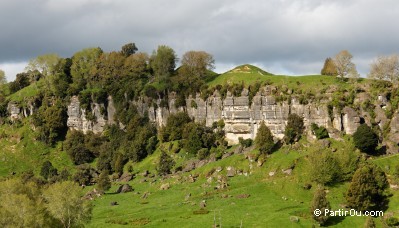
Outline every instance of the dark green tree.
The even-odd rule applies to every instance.
[[[361,124],[357,129],[355,133],[353,134],[353,138],[356,149],[357,148],[361,151],[366,153],[371,154],[375,152],[375,148],[378,146],[378,137],[376,133],[367,125],[365,124]]]
[[[165,142],[165,141],[169,141],[178,140],[182,138],[183,129],[185,124],[191,122],[191,119],[186,112],[180,112],[175,114],[171,114],[168,118],[166,125],[162,128],[160,132],[161,140]]]
[[[329,136],[328,132],[326,128],[322,126],[320,128],[317,124],[313,123],[311,125],[311,129],[313,133],[316,137],[317,139],[321,139],[328,138]]]
[[[54,167],[50,161],[45,161],[42,166],[41,168],[40,175],[45,179],[49,179],[53,177],[58,175],[58,170]]]
[[[312,180],[318,183],[323,185],[327,185],[335,183],[340,180],[340,172],[341,170],[339,162],[334,156],[333,152],[325,150],[327,151],[316,151],[310,154],[309,159],[311,164],[310,175]]]
[[[111,187],[111,182],[109,176],[109,171],[107,170],[103,170],[99,176],[98,178],[97,185],[98,189],[103,192],[109,190]]]
[[[264,121],[263,120],[258,130],[255,140],[255,144],[261,153],[266,154],[270,154],[275,144],[274,143],[273,136],[269,128],[265,125]]]
[[[304,125],[303,118],[300,117],[296,114],[289,114],[288,116],[288,120],[287,125],[285,129],[285,142],[291,144],[299,140],[302,134],[304,129]]]
[[[123,45],[121,49],[122,56],[123,54],[125,57],[129,57],[130,55],[135,54],[135,53],[138,49],[135,44],[136,43],[130,43]]]
[[[330,204],[326,197],[326,193],[324,188],[320,186],[319,185],[314,194],[314,196],[312,201],[310,210],[312,215],[313,219],[321,225],[324,225],[327,221],[329,217],[329,215],[324,213],[326,209],[330,210]],[[320,216],[315,215],[315,210],[319,209],[321,212]]]
[[[173,49],[167,46],[163,45],[159,46],[158,46],[157,50],[153,52],[153,53],[150,59],[150,65],[154,73],[154,75],[156,79],[160,84],[164,86],[164,89],[167,89],[167,87],[170,82],[170,78],[175,70],[177,58],[175,53]]]
[[[348,206],[359,211],[374,210],[380,210],[386,206],[387,202],[387,196],[386,191],[389,185],[387,178],[385,174],[380,168],[373,164],[365,164],[356,171],[353,177],[348,190],[346,194],[346,198]]]
[[[170,173],[172,168],[173,167],[175,163],[173,159],[167,154],[163,151],[162,150],[158,165],[158,169],[157,169],[159,174],[161,175],[165,175]]]
[[[321,71],[321,75],[336,76],[338,75],[336,67],[334,62],[330,57],[326,59],[323,67]]]

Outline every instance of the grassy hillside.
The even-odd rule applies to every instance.
[[[331,76],[315,75],[293,76],[278,75],[274,75],[263,70],[257,67],[247,64],[237,67],[220,75],[207,84],[210,86],[222,85],[226,84],[241,83],[243,82],[245,86],[251,85],[257,82],[270,84],[280,86],[285,86],[291,89],[297,90],[300,89],[304,91],[311,91],[315,92],[320,89],[332,85],[336,85],[340,87],[350,87],[352,83],[348,83]],[[362,79],[358,79],[356,83],[362,84],[366,80]]]
[[[314,224],[309,209],[316,185],[310,181],[309,169],[312,165],[307,158],[308,154],[319,147],[317,143],[312,145],[303,140],[304,146],[296,150],[284,147],[272,154],[260,168],[256,162],[249,162],[242,153],[206,165],[189,173],[173,175],[166,179],[157,177],[145,178],[140,175],[145,169],[154,172],[159,155],[159,151],[139,164],[133,166],[137,177],[128,183],[135,189],[130,193],[113,194],[120,183],[114,183],[112,189],[103,196],[94,201],[93,219],[87,227],[128,227],[132,226],[161,227],[211,227],[215,221],[225,227],[249,227],[310,227]],[[328,191],[327,197],[333,209],[337,210],[343,207],[345,201],[344,194],[348,187],[347,183],[327,187]],[[363,227],[366,217],[351,217],[333,217],[327,225],[337,227]],[[229,186],[225,189],[215,189],[217,176],[226,175],[226,170],[229,166],[242,170],[249,175],[237,175],[228,179]],[[392,213],[397,216],[399,208],[398,193],[393,191],[393,195],[390,199],[390,207],[386,213]],[[340,142],[331,139],[333,148],[340,150],[345,150],[351,147],[350,141]],[[292,166],[294,162],[296,164],[291,175],[284,174],[282,171]],[[394,156],[384,158],[391,161],[393,165],[399,165],[399,160]],[[198,176],[197,182],[192,183],[187,181],[189,175]],[[204,214],[200,214],[200,203],[205,200],[206,204]],[[172,186],[167,190],[160,190],[160,185],[168,183]],[[222,167],[223,171],[209,175],[216,167]],[[378,227],[383,227],[381,218],[374,219]],[[303,186],[308,183],[312,183],[313,187],[307,191]],[[118,202],[117,207],[109,204],[114,201]],[[145,192],[149,193],[148,197],[144,199],[142,197]],[[275,172],[275,176],[270,176],[269,172]],[[299,222],[292,222],[295,218],[299,218]],[[375,162],[381,166],[379,159]],[[172,155],[176,158],[182,155]]]

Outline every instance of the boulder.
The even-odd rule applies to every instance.
[[[123,173],[119,179],[116,181],[121,182],[128,182],[133,179],[133,174],[127,173]]]
[[[226,170],[227,170],[227,177],[234,177],[236,173],[236,171],[234,167],[229,166]]]
[[[170,184],[169,183],[165,183],[161,185],[160,190],[166,190],[170,188]]]
[[[134,189],[128,184],[124,184],[120,186],[119,187],[116,192],[117,193],[123,193],[132,192]]]
[[[287,175],[291,175],[292,171],[292,170],[290,167],[289,169],[283,170],[282,171],[283,173]]]

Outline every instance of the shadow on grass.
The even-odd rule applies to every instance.
[[[337,225],[343,221],[346,217],[344,216],[333,216],[329,218],[324,226],[328,227],[329,226],[333,226]]]

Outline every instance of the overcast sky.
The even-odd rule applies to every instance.
[[[250,63],[261,67],[265,70],[277,74],[287,74],[298,75],[319,73],[326,57],[333,56],[341,50],[346,49],[352,53],[359,72],[365,76],[369,70],[369,65],[376,56],[399,53],[399,32],[397,24],[399,13],[399,0],[294,0],[140,0],[0,0],[0,69],[4,69],[9,80],[14,80],[16,72],[21,72],[29,59],[47,53],[57,53],[63,57],[69,57],[83,48],[100,46],[105,51],[119,50],[122,45],[133,41],[141,51],[150,53],[160,45],[167,45],[173,48],[179,56],[190,50],[203,50],[213,54],[216,61],[216,72],[222,72],[239,64]]]

